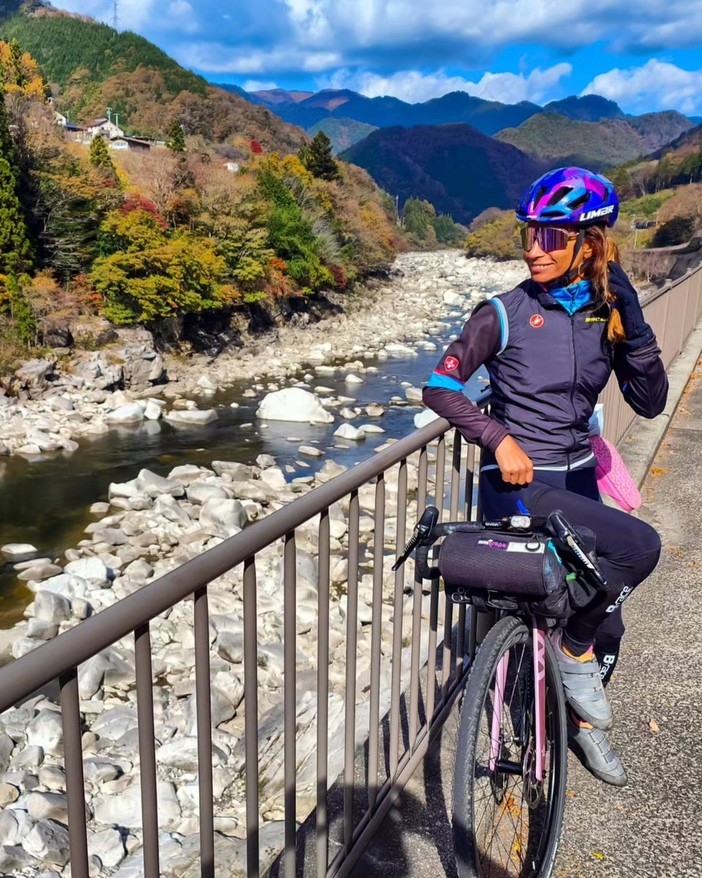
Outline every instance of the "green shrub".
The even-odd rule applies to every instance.
[[[481,226],[478,230],[469,235],[466,244],[466,255],[472,257],[491,257],[497,260],[504,261],[522,258],[522,250],[518,230],[518,225],[512,212],[504,212],[501,216]]]

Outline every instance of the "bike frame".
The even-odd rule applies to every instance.
[[[546,755],[546,674],[545,640],[546,628],[542,621],[534,619],[532,623],[532,637],[534,658],[533,675],[534,673],[535,776],[537,781],[542,782],[544,778]],[[504,707],[504,697],[509,664],[509,652],[506,652],[500,660],[497,668],[491,734],[491,748],[489,766],[491,772],[495,770],[500,750],[500,732]]]

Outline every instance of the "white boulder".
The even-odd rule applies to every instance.
[[[333,423],[333,415],[325,409],[317,398],[311,393],[301,388],[293,387],[267,394],[262,401],[256,413],[257,417],[266,420],[276,420],[315,423]]]

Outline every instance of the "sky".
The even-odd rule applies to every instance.
[[[402,0],[117,0],[118,29],[135,31],[155,43],[177,61],[215,83],[232,83],[251,91],[270,88],[315,91],[325,88],[348,88],[371,97],[389,94],[414,104],[460,89],[481,98],[511,103],[527,100],[541,105],[574,94],[596,93],[617,102],[625,112],[634,114],[671,109],[702,117],[702,0]],[[115,0],[55,0],[53,5],[113,24]]]

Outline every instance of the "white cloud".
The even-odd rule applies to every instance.
[[[248,92],[255,92],[275,89],[278,87],[276,82],[272,81],[248,80],[241,87]]]
[[[669,62],[652,59],[642,66],[624,70],[617,68],[595,77],[581,94],[595,93],[616,101],[626,110],[633,112],[641,112],[674,108],[684,113],[693,114],[702,113],[702,70],[692,71],[685,70]]]
[[[338,54],[331,52],[308,52],[295,48],[283,48],[270,50],[247,47],[235,48],[224,45],[202,42],[196,43],[185,43],[179,53],[179,60],[188,66],[211,73],[226,73],[243,75],[262,74],[277,70],[296,70],[300,72],[317,73],[339,65],[341,58]]]
[[[422,102],[455,91],[462,91],[483,99],[514,103],[524,100],[540,103],[547,99],[550,92],[562,78],[570,75],[572,68],[570,64],[560,63],[544,70],[536,69],[527,75],[508,73],[486,73],[476,83],[463,77],[449,75],[442,71],[430,74],[424,74],[417,71],[400,71],[388,76],[383,76],[370,72],[351,72],[347,70],[339,71],[329,78],[320,80],[320,87],[345,88],[355,90],[369,97],[390,95],[409,102]]]
[[[119,29],[141,32],[151,24],[154,20],[164,15],[167,4],[164,0],[118,0],[117,8]],[[114,3],[109,0],[63,0],[58,5],[62,8],[70,11],[88,15],[112,25],[114,15]]]
[[[600,41],[618,51],[634,48],[663,50],[702,43],[702,4],[697,0],[639,0],[634,4],[619,0],[487,0],[479,3],[462,0],[442,0],[436,3],[413,0],[259,0],[255,3],[231,5],[237,9],[224,23],[222,4],[213,0],[190,1],[201,32],[209,35],[214,43],[226,43],[233,48],[247,45],[270,51],[272,60],[286,47],[343,57],[342,64],[353,67],[377,68],[397,53],[418,66],[445,64],[483,65],[494,50],[517,42],[573,50]],[[121,26],[138,29],[146,35],[160,31],[168,22],[167,9],[184,6],[186,0],[118,0]],[[61,6],[111,21],[113,0],[61,0]],[[404,63],[395,56],[395,67]]]

